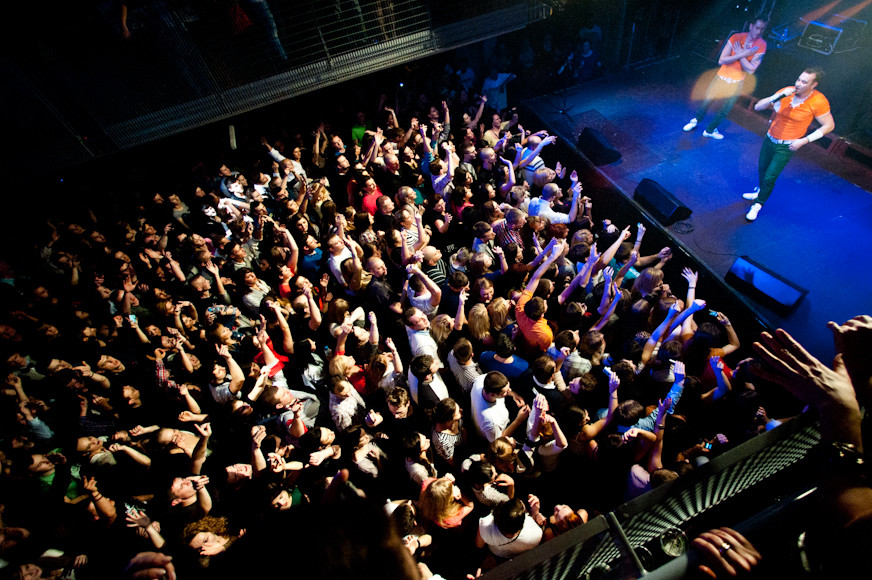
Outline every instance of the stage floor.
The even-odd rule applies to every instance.
[[[751,204],[740,196],[757,185],[757,160],[767,119],[743,108],[740,101],[719,128],[725,139],[717,141],[702,136],[703,128],[716,111],[715,106],[694,131],[686,133],[681,128],[694,114],[697,104],[691,97],[697,80],[715,68],[714,64],[693,54],[667,62],[620,74],[527,101],[549,130],[574,144],[585,125],[602,131],[623,155],[621,162],[599,168],[630,197],[643,177],[657,181],[691,209],[689,233],[674,225],[668,230],[719,277],[725,276],[737,256],[746,256],[809,291],[793,313],[784,318],[749,299],[745,301],[769,326],[785,328],[821,359],[829,362],[834,354],[832,337],[825,325],[830,319],[841,323],[855,315],[872,313],[872,271],[869,267],[872,233],[872,172],[833,159],[817,146],[806,146],[791,161],[778,180],[774,192],[754,223],[747,222],[744,216]],[[607,209],[594,206],[594,218],[606,218]]]

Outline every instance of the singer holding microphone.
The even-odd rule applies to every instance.
[[[762,111],[771,107],[775,112],[775,117],[763,142],[759,157],[759,186],[752,192],[743,194],[744,199],[756,201],[745,216],[748,221],[754,221],[763,205],[770,196],[776,180],[795,152],[803,146],[820,138],[834,130],[835,124],[827,98],[815,88],[823,77],[823,71],[818,68],[808,68],[801,73],[794,86],[781,89],[772,96],[759,100],[755,105],[755,110]],[[817,120],[821,127],[806,136],[806,132],[813,120]]]

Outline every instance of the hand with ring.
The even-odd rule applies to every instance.
[[[740,574],[750,572],[760,561],[761,555],[743,535],[729,528],[722,527],[704,532],[692,541],[692,548],[701,555],[702,562],[698,567],[699,571],[713,578],[725,577],[735,577]]]

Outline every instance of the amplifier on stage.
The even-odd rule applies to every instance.
[[[832,54],[839,40],[843,31],[839,28],[814,21],[808,23],[804,32],[798,43],[798,46],[826,55]]]
[[[798,46],[826,55],[850,51],[859,47],[867,24],[865,21],[844,17],[840,15],[833,15],[826,24],[814,21],[808,23],[799,41]]]

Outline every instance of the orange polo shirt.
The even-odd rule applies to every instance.
[[[809,126],[814,119],[830,112],[830,104],[824,95],[815,89],[805,100],[796,107],[791,107],[792,95],[782,98],[779,102],[779,109],[769,130],[769,134],[776,139],[791,140],[803,138]],[[791,87],[784,87],[779,92],[783,91]]]
[[[717,74],[722,77],[736,81],[744,80],[747,74],[742,67],[739,60],[723,65],[722,64]],[[737,54],[734,48],[735,44],[743,46],[749,33],[745,33],[738,33],[731,36],[728,41],[730,48],[729,57]],[[766,52],[767,44],[762,38],[758,38],[750,46],[757,47],[757,51],[753,57],[758,59]]]
[[[535,322],[524,313],[524,306],[533,296],[532,292],[525,290],[522,293],[516,307],[516,319],[519,327],[524,337],[530,346],[538,349],[544,351],[548,349],[553,341],[553,333],[544,317]]]

